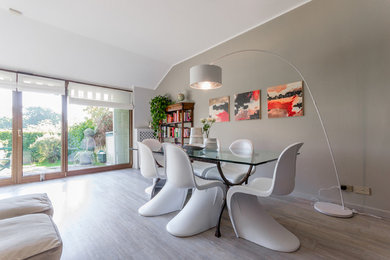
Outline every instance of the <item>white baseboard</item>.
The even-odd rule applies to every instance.
[[[390,220],[390,211],[367,206],[358,204],[345,202],[345,206],[351,209],[353,209],[359,212],[366,213],[385,218],[389,218]],[[303,193],[299,192],[292,192],[291,196],[304,199],[314,203],[315,202],[315,198],[319,198],[317,196],[310,194]],[[340,202],[339,201],[325,200],[324,201],[340,204]]]

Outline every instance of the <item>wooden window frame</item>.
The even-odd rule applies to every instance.
[[[9,179],[0,180],[0,186],[4,186],[16,184],[42,181],[41,179],[41,175],[45,176],[43,180],[48,180],[62,178],[69,176],[73,176],[87,174],[96,173],[106,171],[132,168],[133,162],[133,154],[129,151],[129,163],[104,166],[100,166],[77,170],[69,171],[68,166],[68,86],[70,82],[89,85],[104,88],[114,89],[123,91],[132,92],[134,91],[124,89],[76,81],[53,77],[10,70],[0,68],[1,70],[18,73],[65,81],[65,95],[62,95],[62,108],[61,123],[62,127],[61,134],[61,141],[62,145],[61,156],[61,171],[52,173],[41,174],[29,176],[23,176],[23,146],[22,117],[22,92],[12,91],[12,151],[11,178]],[[129,147],[132,147],[133,143],[133,110],[129,110]]]

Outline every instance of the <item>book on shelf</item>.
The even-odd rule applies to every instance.
[[[180,122],[182,121],[182,117],[181,114],[183,113],[184,122],[191,122],[192,120],[192,118],[191,111],[177,111],[175,112],[169,113],[167,114],[166,123],[173,123]]]
[[[170,138],[168,137],[175,138],[181,138],[182,136],[182,129],[183,128],[179,127],[163,126],[161,129],[161,134],[163,138]],[[190,128],[184,128],[183,131],[183,136],[184,138],[188,138],[190,135]]]

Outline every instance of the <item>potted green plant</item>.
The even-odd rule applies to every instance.
[[[166,95],[162,96],[163,95],[159,95],[153,98],[152,98],[150,102],[149,101],[150,107],[150,111],[152,119],[151,124],[152,128],[154,131],[154,135],[157,137],[159,133],[160,129],[159,127],[161,122],[165,119],[166,119],[166,109],[168,105],[172,104],[172,100]]]

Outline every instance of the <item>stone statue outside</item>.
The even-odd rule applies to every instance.
[[[94,152],[96,145],[94,138],[93,138],[95,134],[94,130],[88,128],[84,130],[84,137],[81,144],[81,149],[82,147],[83,151],[80,151],[76,154],[75,159],[82,165],[87,165],[94,164],[95,160]]]

